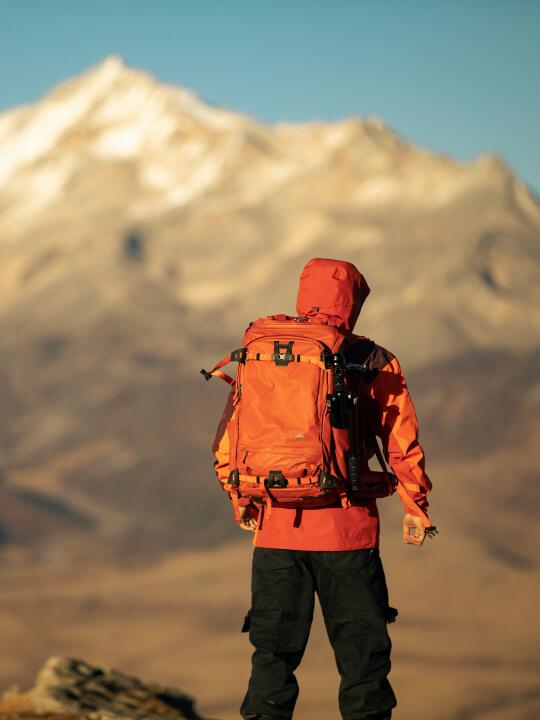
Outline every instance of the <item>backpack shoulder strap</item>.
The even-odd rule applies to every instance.
[[[342,348],[347,364],[356,365],[364,365],[375,348],[375,342],[367,337],[350,336],[343,341]]]

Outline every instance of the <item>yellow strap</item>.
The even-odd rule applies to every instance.
[[[257,542],[258,535],[261,524],[262,514],[263,516],[263,510],[264,506],[262,504],[258,506],[257,526],[255,531],[253,534],[253,541],[252,539],[253,546],[256,546]]]
[[[300,355],[299,359],[293,353],[293,359],[289,362],[302,362],[316,365],[322,369],[326,369],[325,363],[318,358],[313,356],[305,355]],[[246,356],[246,360],[255,360],[274,361],[274,357],[270,354],[262,353],[254,353],[248,352]]]
[[[257,476],[251,475],[245,475],[239,474],[239,481],[245,481],[255,483]],[[308,481],[318,481],[319,475],[313,476],[301,476],[301,480]],[[307,484],[306,482],[301,484]],[[259,476],[262,477],[264,476]]]
[[[420,487],[417,483],[405,482],[403,484],[405,488],[406,488],[415,492],[419,492],[420,488]]]
[[[351,507],[351,503],[346,493],[342,491],[339,494],[340,499],[343,510],[344,509]]]
[[[235,385],[235,380],[231,376],[224,372],[218,369],[231,362],[230,355],[226,355],[214,366],[214,368],[206,374],[223,379],[226,382],[231,385]]]
[[[238,499],[239,501],[238,489],[234,487],[231,491],[231,498],[233,506],[234,517],[237,524],[240,526],[241,522]]]
[[[229,375],[221,370],[219,369],[231,361],[230,354],[222,358],[207,374],[205,370],[205,376],[212,376],[220,378],[231,385],[235,385],[235,380]],[[313,356],[304,355],[300,355],[300,358],[293,356],[293,360],[289,362],[301,362],[313,364],[323,369],[326,369],[326,364],[319,359]],[[258,353],[247,353],[245,359],[248,360],[256,360],[273,361],[274,359],[271,354]]]
[[[210,371],[210,375],[221,378],[222,379],[226,382],[231,385],[235,385],[235,381],[231,376],[224,372],[218,369],[219,370],[214,370]]]

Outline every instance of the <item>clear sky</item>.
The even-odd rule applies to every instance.
[[[379,117],[413,143],[466,160],[485,152],[498,152],[533,189],[540,193],[540,0],[0,0],[0,110],[35,100],[62,79],[75,75],[111,54],[121,55],[129,64],[150,71],[163,81],[186,86],[211,102],[255,116],[265,122],[335,119],[353,115]]]

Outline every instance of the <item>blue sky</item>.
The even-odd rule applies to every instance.
[[[379,117],[413,143],[466,160],[485,152],[498,152],[533,189],[540,193],[540,0],[91,0],[0,0],[0,110],[37,99],[56,83],[91,66],[110,54],[119,54],[130,64],[150,71],[163,81],[189,87],[211,102],[255,116],[265,122],[335,119],[353,115]]]

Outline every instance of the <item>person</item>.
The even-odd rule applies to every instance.
[[[398,614],[390,605],[385,575],[379,551],[380,525],[376,499],[363,499],[344,507],[337,501],[331,506],[303,508],[282,507],[276,502],[266,515],[264,505],[252,503],[235,508],[241,529],[254,533],[252,562],[251,605],[243,626],[254,648],[250,681],[239,712],[245,720],[291,719],[300,689],[294,674],[303,657],[311,626],[316,592],[340,676],[339,707],[343,720],[389,720],[397,701],[388,678],[391,665],[391,642],[386,625]],[[347,261],[315,258],[306,263],[300,278],[296,308],[298,316],[335,325],[351,336],[344,356],[351,362],[361,360],[367,369],[368,415],[371,432],[380,438],[385,457],[404,491],[403,542],[420,548],[426,535],[427,495],[433,486],[426,473],[424,453],[418,438],[418,421],[401,366],[393,353],[370,340],[351,334],[370,288],[357,268]],[[222,421],[213,446],[217,476],[227,476],[229,458],[227,434]]]

